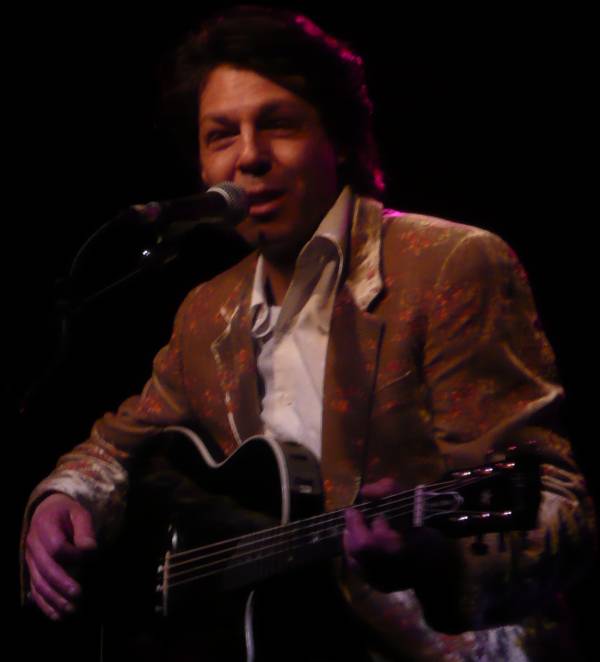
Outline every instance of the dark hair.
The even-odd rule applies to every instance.
[[[350,184],[357,193],[379,197],[384,189],[383,176],[373,135],[371,118],[372,106],[366,87],[362,59],[339,41],[328,35],[308,18],[288,10],[249,6],[237,6],[214,17],[202,24],[199,30],[188,37],[176,54],[172,79],[166,99],[175,100],[181,117],[182,99],[185,106],[191,103],[196,121],[199,92],[213,69],[222,64],[255,71],[308,101],[317,109],[324,127],[337,150],[346,157],[339,172],[343,182]]]

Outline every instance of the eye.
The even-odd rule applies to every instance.
[[[295,118],[284,116],[279,116],[266,119],[263,126],[266,130],[270,130],[284,132],[291,131],[297,128],[298,124]]]
[[[220,144],[230,138],[234,137],[236,133],[233,129],[214,129],[207,132],[204,138],[204,142],[208,145],[213,144]]]

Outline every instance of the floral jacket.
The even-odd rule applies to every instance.
[[[552,422],[563,393],[556,379],[553,353],[541,329],[524,271],[510,248],[495,235],[480,229],[423,216],[384,210],[375,200],[356,197],[345,274],[335,301],[326,361],[324,389],[322,473],[328,510],[353,503],[361,484],[389,475],[408,487],[434,480],[447,470],[482,464],[491,450],[535,443],[543,463],[543,489],[538,528],[526,534],[485,534],[486,554],[475,553],[471,539],[460,542],[461,590],[455,594],[422,595],[416,590],[382,594],[356,578],[345,578],[346,595],[356,610],[386,642],[387,656],[413,660],[522,660],[542,658],[543,638],[554,632],[547,613],[557,602],[555,596],[589,560],[593,529],[592,507],[568,441],[555,432]],[[92,511],[100,536],[110,536],[120,520],[126,498],[128,462],[143,441],[169,425],[199,425],[228,455],[247,437],[262,432],[255,356],[251,340],[250,295],[256,258],[254,253],[228,271],[191,291],[179,309],[170,342],[156,355],[153,374],[140,396],[128,399],[116,413],[107,414],[94,425],[90,438],[60,459],[55,471],[34,490],[26,516],[26,526],[33,506],[50,491],[72,495]]]

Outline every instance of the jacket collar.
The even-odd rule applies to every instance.
[[[349,269],[346,283],[358,308],[362,311],[366,311],[374,300],[383,290],[382,261],[382,231],[383,205],[377,201],[369,198],[357,197],[352,222],[350,240],[350,252]]]
[[[382,232],[383,205],[374,199],[356,196],[351,220],[349,255],[347,274],[345,282],[349,289],[356,305],[361,311],[366,311],[383,289],[383,278],[381,270]],[[220,309],[220,314],[225,324],[229,324],[237,313],[244,308],[249,311],[252,284],[259,253],[254,252],[233,268],[236,273],[235,284]]]

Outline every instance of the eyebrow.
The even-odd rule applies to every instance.
[[[258,118],[280,110],[294,110],[299,106],[293,101],[281,100],[277,100],[268,103],[258,109]],[[219,113],[210,113],[200,117],[200,123],[211,121],[223,125],[230,125],[236,122],[227,115]]]

